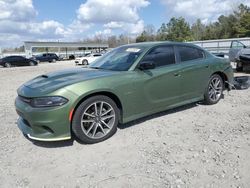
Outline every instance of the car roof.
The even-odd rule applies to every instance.
[[[21,57],[25,58],[23,56],[14,55],[10,56],[7,56],[2,58],[6,58],[17,57]]]
[[[132,47],[144,47],[149,48],[147,47],[152,47],[160,45],[183,45],[187,46],[194,47],[202,49],[201,47],[190,43],[183,42],[179,42],[165,41],[159,41],[155,42],[146,42],[134,43],[125,45],[123,46]]]

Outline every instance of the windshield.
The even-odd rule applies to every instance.
[[[107,53],[95,61],[90,67],[92,68],[96,68],[109,70],[120,71],[127,71],[131,66],[138,58],[142,53],[144,51],[144,47],[139,47],[124,46],[117,48]]]

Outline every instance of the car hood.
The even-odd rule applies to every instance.
[[[71,69],[67,70],[54,72],[47,74],[42,75],[35,78],[27,82],[21,86],[18,90],[18,94],[24,96],[30,97],[36,95],[37,95],[38,92],[40,95],[44,95],[66,86],[69,85],[88,80],[93,79],[100,78],[113,75],[115,74],[119,74],[119,72],[106,70],[102,70],[87,68],[74,68],[76,69]]]

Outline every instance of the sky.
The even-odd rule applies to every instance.
[[[182,15],[188,22],[192,23],[199,18],[206,24],[215,21],[221,14],[228,15],[236,8],[238,4],[242,3],[250,6],[250,0],[171,0],[84,0],[0,0],[0,47],[17,47],[23,45],[23,41],[78,41],[97,36],[107,37],[113,35],[125,34],[131,36],[135,36],[141,33],[146,25],[153,25],[156,31],[162,23],[167,23],[172,16],[178,17]]]

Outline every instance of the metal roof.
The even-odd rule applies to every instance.
[[[107,48],[109,47],[108,44],[103,43],[91,43],[75,42],[47,42],[31,41],[25,41],[24,44],[25,44],[25,48],[36,47],[78,47],[95,48]]]

